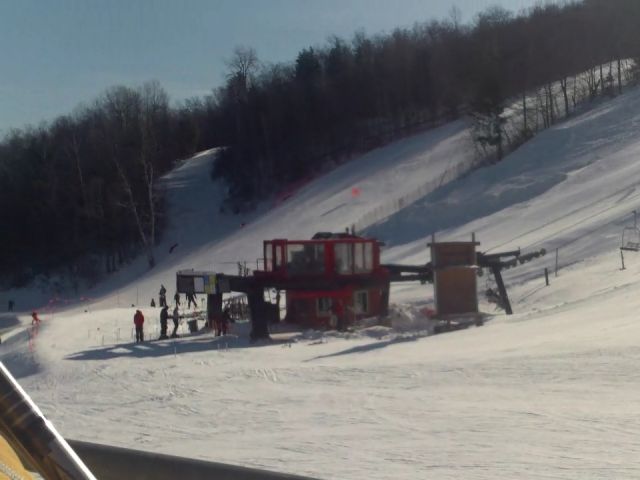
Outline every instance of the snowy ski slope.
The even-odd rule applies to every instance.
[[[43,316],[43,326],[32,340],[21,330],[0,346],[0,356],[20,376],[23,385],[64,436],[331,479],[390,479],[639,478],[640,441],[640,254],[626,254],[627,270],[620,271],[619,241],[623,226],[633,222],[631,213],[640,204],[640,91],[634,90],[610,102],[601,104],[541,134],[496,165],[473,172],[442,187],[367,231],[386,242],[385,261],[421,264],[429,260],[426,245],[433,232],[441,239],[465,239],[475,232],[483,251],[548,249],[548,256],[506,272],[506,281],[516,314],[508,317],[484,302],[482,310],[495,315],[484,327],[430,337],[421,326],[420,309],[432,303],[432,287],[417,284],[393,287],[394,328],[373,327],[356,334],[304,332],[272,345],[248,346],[241,324],[224,340],[204,335],[136,346],[130,343],[132,303],[147,304],[163,282],[171,291],[175,269],[190,268],[235,272],[235,261],[256,261],[264,238],[306,238],[317,231],[340,230],[391,198],[414,190],[474,153],[462,121],[380,148],[311,182],[275,208],[266,201],[252,217],[225,217],[216,212],[223,190],[208,180],[211,156],[206,153],[189,160],[164,180],[170,189],[171,227],[160,246],[158,268],[146,273],[142,261],[90,292],[93,301]],[[153,333],[159,311],[146,307],[147,331]],[[560,269],[545,288],[542,269],[555,269],[556,248]],[[485,275],[478,283],[481,290],[491,283]]]

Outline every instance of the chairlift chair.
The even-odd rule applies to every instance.
[[[637,213],[638,212],[634,211],[634,227],[628,226],[623,229],[620,251],[622,265],[621,270],[625,270],[624,257],[624,251],[629,251],[636,252],[640,251],[640,231],[637,226]]]
[[[635,227],[625,227],[623,230],[621,245],[621,250],[626,251],[632,251],[636,252],[640,251],[640,230]]]

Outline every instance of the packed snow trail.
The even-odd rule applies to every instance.
[[[266,239],[287,237],[305,239],[320,231],[343,231],[368,212],[385,205],[404,192],[413,192],[422,185],[442,176],[451,166],[453,157],[457,163],[473,163],[475,156],[470,133],[464,121],[458,121],[402,140],[370,152],[322,175],[301,188],[283,203],[276,205],[270,198],[258,206],[257,212],[237,216],[220,213],[219,206],[227,190],[222,183],[209,181],[215,151],[209,151],[190,159],[162,180],[168,194],[168,228],[156,250],[157,266],[148,272],[145,259],[141,258],[132,266],[114,275],[89,294],[99,301],[95,306],[103,307],[137,305],[148,305],[152,297],[156,297],[161,283],[168,287],[175,284],[175,271],[190,268],[237,274],[237,264],[246,262],[250,268],[256,268],[256,261],[262,254],[262,242]],[[360,192],[356,197],[351,194],[354,187]]]

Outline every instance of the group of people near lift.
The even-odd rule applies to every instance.
[[[170,336],[168,335],[169,309],[166,299],[166,288],[162,284],[159,293],[159,304],[161,308],[160,315],[160,333],[159,340],[178,337],[177,331],[180,320],[179,306],[180,308],[180,296],[177,292],[174,296],[175,306],[172,312],[171,317],[173,324],[173,330]],[[226,335],[228,332],[228,326],[231,319],[229,306],[223,310],[221,317],[215,320],[213,326],[216,336]],[[134,323],[136,334],[136,343],[144,342],[144,316],[140,309],[135,311],[134,318]],[[197,302],[195,293],[186,294],[187,302],[187,308],[191,308],[192,305],[197,308]],[[151,307],[157,306],[153,298],[151,302]]]
[[[160,314],[160,322],[161,326],[159,339],[165,339],[169,338],[167,335],[168,324],[168,320],[169,316],[168,311],[169,307],[165,304],[162,308]],[[174,326],[171,336],[171,338],[178,338],[177,331],[179,324],[179,305],[176,305],[173,310],[171,318],[172,318]]]
[[[162,284],[159,293],[159,305],[161,308],[167,306],[166,295],[166,288]],[[192,304],[194,308],[197,308],[197,301],[195,293],[186,293],[187,304],[187,308],[191,308]],[[181,305],[180,300],[181,299],[180,295],[177,291],[174,295],[174,300],[175,304],[179,307]],[[155,301],[152,297],[151,303],[150,307],[156,307]]]

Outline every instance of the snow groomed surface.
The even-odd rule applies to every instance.
[[[263,238],[307,238],[317,231],[342,230],[393,195],[411,191],[445,171],[450,162],[473,154],[462,124],[452,124],[374,151],[313,181],[277,207],[266,202],[251,218],[223,217],[209,204],[221,197],[222,187],[204,181],[212,158],[206,154],[188,161],[168,178],[172,225],[159,249],[159,266],[149,273],[136,264],[102,286],[84,306],[44,316],[38,336],[13,347],[11,361],[30,361],[20,382],[66,437],[330,479],[390,479],[637,478],[639,474],[640,396],[640,256],[627,255],[627,270],[620,271],[619,238],[640,200],[640,91],[634,90],[540,134],[498,165],[476,171],[431,193],[413,205],[368,229],[388,245],[383,260],[395,263],[423,263],[429,260],[426,244],[432,232],[442,239],[467,239],[475,231],[482,251],[546,248],[550,255],[505,273],[515,315],[508,317],[484,302],[483,310],[496,315],[485,326],[433,337],[421,328],[421,309],[432,304],[431,286],[405,285],[393,288],[394,328],[374,327],[350,334],[308,332],[277,336],[282,342],[249,346],[238,324],[232,335],[219,340],[206,335],[135,345],[129,340],[134,303],[146,305],[161,283],[170,286],[178,268],[212,269],[233,272],[237,261],[256,261]],[[158,310],[144,308],[149,333],[157,322]],[[544,287],[543,268],[552,270],[551,286]],[[486,276],[479,280],[481,290],[490,283]],[[555,277],[556,249],[560,269]]]

